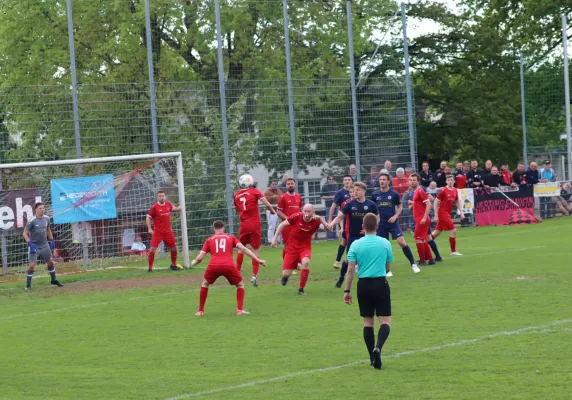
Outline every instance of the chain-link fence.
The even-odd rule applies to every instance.
[[[330,174],[338,185],[355,164],[357,178],[370,179],[370,167],[382,168],[387,159],[393,167],[417,167],[412,90],[407,79],[403,38],[404,11],[395,4],[368,0],[309,1],[305,0],[179,0],[112,0],[106,1],[72,0],[60,2],[0,1],[0,163],[152,153],[177,150],[183,152],[190,243],[195,247],[209,234],[212,219],[226,219],[237,232],[231,194],[236,188],[236,177],[250,172],[263,192],[272,179],[280,181],[285,174],[296,177],[302,197],[323,213],[327,205],[323,189]]]

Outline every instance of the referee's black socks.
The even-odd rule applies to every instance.
[[[363,332],[364,342],[365,342],[368,352],[370,356],[370,361],[371,359],[371,355],[373,350],[375,346],[375,339],[374,328],[372,327],[365,327],[364,325]]]
[[[376,346],[381,350],[388,337],[390,332],[390,325],[386,324],[384,324],[380,326],[378,333],[377,345]],[[373,333],[373,328],[371,328],[372,330],[372,335]],[[365,329],[364,331],[364,337],[365,335]]]

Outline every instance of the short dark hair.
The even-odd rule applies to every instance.
[[[355,182],[353,185],[354,188],[358,187],[364,190],[367,190],[367,185],[365,183],[361,182]]]
[[[291,177],[287,179],[286,182],[293,181],[295,182],[295,179]]]
[[[384,172],[380,172],[379,177],[380,179],[383,176],[385,176],[389,179],[387,180],[391,180],[391,177],[389,173]]]
[[[36,204],[35,202],[34,209],[35,210],[39,207],[45,204],[41,202],[37,202]]]
[[[421,178],[419,174],[417,173],[413,173],[409,176],[411,177],[415,177],[419,182],[421,179]]]
[[[163,190],[158,190],[157,193],[157,195],[162,193],[165,194],[165,191]]]
[[[372,213],[367,213],[363,218],[363,226],[365,231],[368,232],[375,232],[377,228],[377,216]]]
[[[424,161],[423,160],[422,165],[426,165],[425,164],[429,166],[429,162],[428,161]]]
[[[225,228],[225,223],[221,220],[215,220],[213,223],[213,227],[215,230],[219,230]]]
[[[352,175],[347,174],[345,175],[343,175],[343,179],[345,179],[347,177],[351,179],[354,179],[350,176]]]
[[[478,160],[474,159],[473,160],[472,158],[471,163],[473,162],[477,162],[478,164]]]
[[[446,177],[446,179],[452,178],[455,179],[455,176],[451,174],[448,174]]]

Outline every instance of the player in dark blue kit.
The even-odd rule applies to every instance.
[[[349,234],[347,242],[347,249],[349,249],[354,241],[364,237],[363,224],[363,218],[366,214],[371,213],[376,214],[379,222],[379,217],[376,205],[374,202],[365,198],[367,187],[363,182],[356,182],[353,185],[355,199],[348,202],[333,221],[327,225],[329,229],[339,223],[347,215],[350,219],[345,221],[349,226]],[[347,265],[345,262],[342,266],[340,273],[340,278],[336,284],[336,288],[340,288],[343,283],[347,270]]]
[[[374,192],[371,199],[375,202],[379,215],[380,222],[377,231],[377,235],[389,240],[390,233],[393,240],[396,240],[409,262],[414,273],[421,272],[416,264],[411,250],[406,242],[402,231],[397,220],[401,214],[403,207],[398,193],[389,188],[390,178],[389,174],[382,172],[379,176],[380,189]]]
[[[343,185],[344,187],[336,192],[333,201],[332,205],[329,210],[328,223],[332,221],[336,208],[341,206],[346,200],[350,198],[350,193],[349,191],[352,187],[353,181],[351,175],[344,175],[343,180]],[[346,248],[347,240],[343,237],[338,249],[337,256],[334,264],[334,268],[339,269],[340,267],[340,262]]]

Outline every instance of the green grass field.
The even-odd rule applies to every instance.
[[[297,276],[285,287],[280,286],[280,251],[263,248],[263,257],[269,260],[269,268],[262,271],[263,284],[257,288],[247,287],[245,307],[252,315],[235,317],[235,290],[222,283],[210,291],[203,319],[193,316],[198,306],[198,283],[83,292],[81,286],[97,281],[132,278],[155,279],[176,274],[202,274],[203,269],[180,272],[160,271],[150,275],[141,271],[110,271],[59,277],[66,287],[61,289],[50,288],[47,279],[35,279],[33,292],[23,291],[24,282],[0,284],[0,378],[0,399],[183,399],[196,397],[214,399],[382,399],[570,399],[572,395],[572,239],[570,218],[562,218],[533,226],[460,229],[458,247],[464,258],[446,257],[444,262],[413,275],[401,251],[395,246],[394,278],[390,278],[393,306],[392,331],[384,349],[384,368],[379,372],[368,365],[357,304],[344,305],[342,290],[333,288],[338,272],[331,267],[337,242],[314,244],[311,274],[306,296],[297,296]],[[448,240],[444,235],[438,241],[443,254],[448,256]]]

